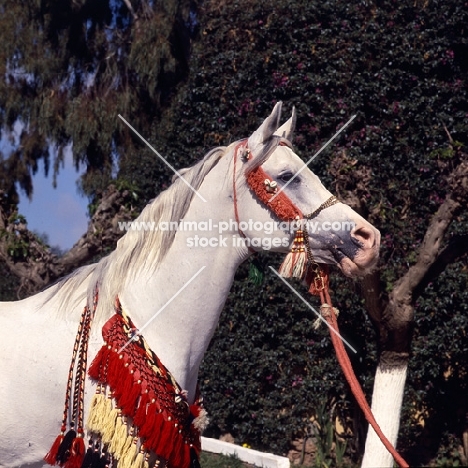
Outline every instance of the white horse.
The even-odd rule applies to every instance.
[[[128,231],[119,241],[116,250],[98,263],[80,269],[43,292],[21,301],[0,304],[0,325],[2,332],[0,346],[0,467],[38,467],[43,465],[43,458],[59,431],[71,352],[81,314],[86,303],[91,304],[95,285],[99,286],[99,299],[89,344],[89,363],[102,345],[101,327],[113,313],[113,306],[117,295],[124,309],[140,329],[148,344],[187,394],[189,403],[195,398],[199,366],[213,334],[238,266],[256,250],[269,249],[286,254],[295,234],[284,229],[269,209],[259,201],[246,184],[245,172],[259,165],[282,188],[298,171],[302,171],[285,189],[285,193],[304,214],[312,212],[331,196],[310,169],[302,170],[304,163],[289,147],[279,145],[280,137],[292,140],[294,115],[279,129],[281,106],[279,102],[271,114],[248,139],[250,157],[233,161],[236,144],[212,150],[197,164],[183,172],[184,181],[179,178],[144,209],[137,221],[159,223],[160,229]],[[380,233],[347,205],[339,203],[324,210],[314,219],[318,223],[355,223],[352,230],[316,230],[309,238],[311,252],[318,263],[337,264],[348,277],[363,275],[374,266],[378,257]],[[182,221],[193,229],[166,229],[170,221]],[[87,382],[85,409],[94,392],[93,383]],[[245,239],[241,242],[236,219],[244,223],[242,229]],[[215,232],[207,232],[210,221]],[[259,230],[259,222],[269,228]],[[196,195],[186,182],[196,189]]]

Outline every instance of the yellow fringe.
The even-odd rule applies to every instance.
[[[133,468],[142,468],[144,467],[145,459],[145,455],[144,453],[140,451],[136,457],[134,461]]]
[[[123,421],[123,417],[119,416],[117,419],[116,428],[114,435],[112,439],[109,447],[109,451],[113,454],[116,459],[120,459],[122,455],[125,444],[127,439],[128,429],[127,423]]]
[[[120,460],[119,463],[119,468],[133,468],[133,464],[137,455],[137,450],[138,452],[137,445],[138,439],[139,438],[135,437],[132,442],[132,443],[130,447]]]
[[[92,398],[90,408],[90,412],[89,412],[85,427],[86,427],[87,431],[94,432],[96,431],[96,418],[105,399],[105,396],[101,393],[95,393]]]
[[[119,455],[120,459],[124,458],[131,447],[133,443],[133,428],[130,429],[130,434],[128,435],[124,441],[124,443],[119,451]],[[123,468],[120,465],[119,468]]]
[[[119,413],[117,409],[113,408],[107,416],[106,420],[104,421],[104,425],[101,430],[101,436],[104,444],[109,444],[111,441],[116,430],[116,423]]]
[[[108,416],[112,410],[112,402],[110,397],[106,397],[102,393],[103,400],[101,404],[97,409],[94,421],[94,432],[102,433],[104,427],[105,427]]]

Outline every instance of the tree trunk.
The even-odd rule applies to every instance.
[[[468,162],[462,160],[452,173],[449,181],[451,190],[433,218],[427,230],[419,252],[418,260],[396,284],[389,296],[389,302],[384,307],[378,272],[363,280],[363,294],[369,315],[379,334],[380,359],[376,373],[371,407],[378,424],[391,443],[396,446],[398,432],[414,322],[414,303],[429,282],[440,274],[448,264],[466,254],[468,250],[466,239],[454,239],[443,249],[442,244],[449,225],[468,200]],[[369,428],[362,467],[386,467],[393,466],[392,458],[378,438],[372,428]]]

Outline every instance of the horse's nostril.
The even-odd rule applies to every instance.
[[[362,225],[356,225],[354,229],[351,232],[351,237],[355,240],[364,248],[371,248],[375,246],[376,240],[376,235],[375,230],[371,227],[366,226]]]

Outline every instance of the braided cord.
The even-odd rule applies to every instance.
[[[76,361],[76,359],[82,338],[85,324],[89,309],[85,307],[82,313],[79,324],[77,335],[76,334],[73,350],[72,357],[69,369],[68,376],[65,399],[64,410],[63,414],[61,431],[64,433],[66,431],[68,415],[70,404],[72,391],[74,372]],[[71,419],[72,421],[76,414],[75,405],[73,405],[73,415]]]
[[[91,316],[89,308],[87,308],[87,312],[84,324],[82,338],[79,351],[77,368],[76,370],[75,383],[73,395],[73,414],[72,416],[78,433],[83,434],[83,421],[84,399],[84,384],[86,376],[87,356],[89,335],[91,320]]]
[[[86,310],[86,314],[80,346],[79,352],[78,363],[75,380],[75,386],[73,398],[74,410],[76,406],[76,413],[73,415],[77,429],[77,432],[82,435],[83,434],[84,420],[84,395],[86,375],[89,337],[91,328],[91,324],[94,317],[98,302],[98,292],[96,287],[93,299],[93,307],[91,311],[87,305]]]
[[[71,403],[72,405],[72,412],[70,420],[70,427],[75,426],[80,434],[83,434],[84,398],[84,390],[86,375],[88,346],[91,324],[94,316],[98,301],[98,293],[96,288],[94,296],[92,310],[86,305],[81,315],[77,333],[74,344],[71,362],[69,368],[64,408],[61,431],[63,434],[66,430],[68,415]],[[73,397],[72,394],[72,387],[73,389]]]

